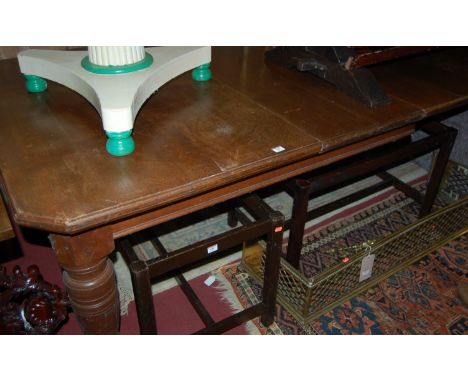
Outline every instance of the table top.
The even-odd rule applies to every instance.
[[[188,72],[163,86],[143,107],[136,119],[134,128],[135,152],[127,157],[111,157],[105,150],[105,138],[98,113],[85,99],[67,88],[50,82],[46,93],[27,94],[16,60],[6,60],[0,63],[0,186],[17,222],[23,225],[60,233],[73,233],[156,209],[310,157],[319,155],[468,103],[468,54],[466,49],[445,50],[372,68],[379,82],[394,100],[390,105],[372,109],[361,105],[322,80],[265,62],[263,58],[264,48],[212,48],[213,79],[208,82],[194,82]],[[278,146],[284,147],[284,151],[275,153],[272,149]]]

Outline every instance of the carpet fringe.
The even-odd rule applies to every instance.
[[[244,309],[235,292],[230,282],[226,278],[221,271],[222,267],[210,273],[214,276],[219,283],[214,287],[223,302],[227,303],[230,307],[233,313],[238,313]],[[255,334],[259,335],[262,334],[259,329],[252,321],[249,321],[243,324],[246,329],[248,334]]]
[[[221,297],[221,300],[229,304],[234,313],[236,313],[245,309],[243,306],[234,290],[232,285],[224,275],[223,270],[233,266],[237,266],[240,264],[230,264],[210,273],[215,276],[219,283],[215,288]],[[263,327],[260,322],[259,318],[256,318],[247,322],[244,325],[248,333],[254,335],[270,334],[275,335],[282,335],[283,333],[276,322],[275,322],[267,328]],[[244,290],[249,294],[249,298],[252,305],[257,304],[260,302],[253,292],[251,291],[246,279],[251,278],[247,273],[243,272],[241,276],[245,277],[243,281],[245,281]]]

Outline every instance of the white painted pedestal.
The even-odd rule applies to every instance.
[[[134,145],[131,135],[135,118],[143,103],[161,86],[173,78],[187,71],[211,62],[211,47],[157,47],[146,49],[146,53],[151,55],[153,59],[152,64],[146,68],[128,73],[114,74],[97,74],[84,69],[80,62],[89,54],[85,51],[63,51],[27,50],[18,54],[20,69],[23,74],[30,76],[36,76],[56,82],[66,86],[85,97],[100,113],[105,131],[109,139],[106,147],[111,154],[119,156],[129,154],[133,151]],[[127,61],[114,61],[119,59],[118,54],[112,60],[100,61],[110,66],[114,63]],[[96,62],[100,59],[95,56],[90,58]]]

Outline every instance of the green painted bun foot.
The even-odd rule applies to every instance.
[[[26,80],[26,88],[28,92],[33,93],[37,93],[44,92],[47,88],[47,81],[42,78],[38,76],[32,75],[24,75],[24,76]]]
[[[210,68],[210,63],[208,63],[200,66],[196,68],[192,71],[192,78],[197,81],[206,81],[210,80],[212,76]]]
[[[115,132],[106,132],[108,139],[106,144],[106,148],[109,153],[114,156],[123,156],[131,154],[135,148],[134,140],[131,136],[132,130],[117,133]]]

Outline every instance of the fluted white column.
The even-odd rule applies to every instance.
[[[88,46],[89,61],[93,64],[103,66],[119,66],[137,63],[145,58],[145,51],[144,46]]]

